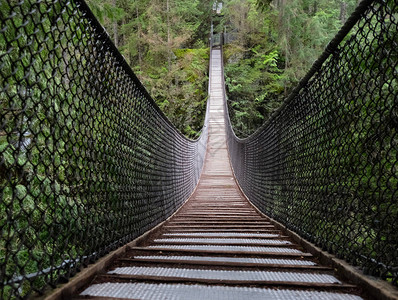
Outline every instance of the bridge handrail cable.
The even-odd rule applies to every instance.
[[[203,166],[208,132],[207,113],[201,135],[195,140],[186,139],[165,116],[145,89],[83,0],[65,1],[2,1],[0,5],[0,155],[0,299],[10,299],[28,297],[66,281],[83,267],[137,237],[167,218],[188,199],[196,186]]]
[[[366,273],[383,278],[398,285],[398,162],[397,130],[398,126],[398,5],[397,1],[372,1],[364,0],[358,7],[310,70],[276,113],[252,135],[245,139],[239,139],[234,133],[226,106],[227,137],[230,158],[236,178],[247,197],[262,211],[317,245],[354,265],[360,266]]]

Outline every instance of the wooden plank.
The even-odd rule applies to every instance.
[[[283,252],[279,253],[275,252],[253,251],[249,252],[245,251],[235,251],[213,250],[208,250],[180,249],[160,248],[162,247],[156,248],[134,247],[130,247],[130,250],[135,251],[141,251],[166,252],[173,253],[177,252],[186,254],[187,253],[191,253],[196,254],[194,253],[207,254],[218,254],[235,255],[239,255],[243,256],[248,255],[254,255],[262,257],[266,257],[291,258],[303,258],[314,257],[309,253],[293,253]]]
[[[313,265],[303,265],[273,264],[253,263],[233,262],[229,262],[194,260],[185,261],[183,260],[178,260],[151,258],[146,259],[142,258],[122,258],[117,260],[120,262],[135,264],[135,266],[137,262],[150,263],[158,263],[174,265],[190,265],[213,266],[223,266],[241,269],[242,268],[250,268],[273,269],[286,269],[307,270],[326,271],[330,271],[334,269],[325,266]]]
[[[321,283],[313,282],[304,282],[282,281],[260,281],[250,282],[242,280],[215,279],[199,278],[169,277],[161,277],[149,275],[135,275],[113,274],[103,274],[96,279],[101,282],[106,281],[125,281],[129,282],[136,281],[150,281],[166,283],[170,283],[174,282],[179,283],[185,282],[194,283],[209,284],[207,285],[218,284],[240,286],[269,286],[278,287],[287,286],[291,288],[297,288],[295,287],[305,288],[336,289],[340,290],[351,289],[355,288],[356,286],[348,284]]]

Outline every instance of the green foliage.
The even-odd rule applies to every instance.
[[[194,138],[203,125],[204,116],[206,108],[207,92],[206,87],[208,79],[207,76],[207,67],[209,59],[209,49],[177,49],[173,52],[175,57],[170,70],[165,69],[151,68],[152,76],[142,76],[144,84],[148,87],[152,87],[149,91],[156,100],[159,105],[174,125],[182,131],[186,135]]]
[[[114,5],[105,1],[99,0],[90,0],[86,2],[88,2],[92,11],[101,23],[105,23],[118,21],[122,20],[125,16],[125,11],[120,7]]]
[[[343,14],[347,17],[356,5],[356,1],[350,0],[344,2],[346,10],[342,15],[341,6],[342,1],[310,0],[301,1],[293,0],[231,0],[226,2],[226,9],[225,18],[222,22],[226,27],[227,32],[234,32],[234,39],[225,51],[225,72],[229,98],[232,104],[231,117],[234,128],[241,137],[249,135],[265,121],[276,110],[298,81],[303,77],[331,39],[335,35],[342,24],[342,19]]]
[[[279,55],[277,49],[266,53],[264,49],[257,47],[244,57],[235,62],[227,63],[225,68],[226,80],[226,84],[228,91],[229,103],[231,108],[231,118],[235,129],[241,136],[245,136],[257,129],[272,112],[280,106],[281,97],[280,96],[283,91],[282,79],[283,79],[282,71],[278,67],[278,63]],[[225,49],[226,56],[233,60],[231,57],[242,57],[244,54],[239,49],[227,46]]]
[[[257,7],[261,10],[263,11],[267,8],[269,7],[269,6],[272,2],[272,0],[257,0],[256,3]]]
[[[98,0],[89,0],[88,3],[93,11],[117,43],[119,49],[159,106],[178,129],[189,137],[195,136],[202,126],[204,119],[204,104],[206,97],[208,55],[207,42],[209,34],[210,15],[212,2],[195,0],[169,0],[165,1],[131,0],[107,0],[99,2]]]

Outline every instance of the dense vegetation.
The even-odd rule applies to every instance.
[[[226,66],[225,71],[232,121],[238,135],[247,136],[262,124],[280,105],[284,98],[308,69],[356,6],[356,0],[307,0],[303,1],[291,0],[228,0],[224,2],[221,17],[213,15],[215,25],[215,32],[226,32],[228,36],[225,52]],[[209,24],[212,18],[212,7],[214,1],[169,0],[165,1],[131,0],[88,0],[89,5],[110,34],[113,40],[158,104],[173,123],[187,136],[194,137],[203,124],[206,96]]]
[[[206,0],[95,0],[87,0],[90,7],[110,34],[114,42],[157,103],[163,111],[178,129],[191,138],[196,136],[203,124],[207,94],[207,74],[209,54],[208,45],[212,1]]]
[[[231,117],[236,133],[242,137],[247,136],[260,126],[281,103],[295,85],[305,74],[356,6],[356,0],[306,0],[302,1],[292,0],[231,0],[226,2],[225,9],[224,25],[231,41],[225,48],[225,70]]]

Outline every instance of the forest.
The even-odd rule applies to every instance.
[[[219,16],[214,10],[218,1],[180,0],[155,1],[143,0],[88,0],[88,4],[107,30],[114,42],[157,103],[169,118],[186,136],[194,138],[202,127],[207,96],[207,68],[209,55],[208,44],[210,24],[213,20],[215,33],[227,33],[226,46],[224,50],[226,82],[232,121],[236,132],[240,137],[244,137],[255,131],[281,104],[283,100],[307,71],[356,6],[357,0],[234,0],[222,1],[223,6]]]

